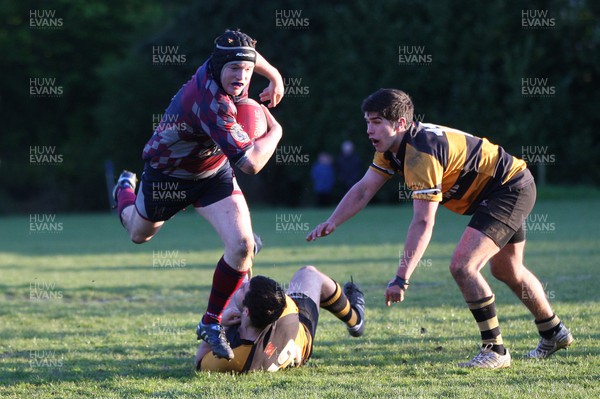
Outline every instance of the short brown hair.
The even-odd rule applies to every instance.
[[[397,89],[386,89],[382,88],[368,96],[363,102],[361,108],[363,113],[366,112],[376,112],[382,117],[390,121],[396,121],[403,117],[410,124],[413,120],[414,107],[410,96],[406,93]]]

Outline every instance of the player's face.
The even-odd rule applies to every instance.
[[[221,82],[225,91],[230,95],[235,96],[239,96],[247,85],[249,84],[254,69],[254,65],[252,62],[244,61],[236,61],[225,64],[221,73]]]
[[[247,281],[243,283],[240,287],[235,293],[232,299],[234,303],[235,306],[241,311],[243,308],[243,301],[249,289],[249,281]]]
[[[367,124],[367,133],[372,144],[377,152],[384,152],[388,151],[397,152],[402,136],[398,127],[399,124],[388,120],[384,118],[375,112],[365,112],[364,117]]]

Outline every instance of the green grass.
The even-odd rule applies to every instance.
[[[533,212],[538,218],[530,231],[525,263],[540,277],[557,313],[573,331],[576,341],[572,348],[544,361],[526,361],[520,357],[535,346],[539,337],[529,314],[507,287],[489,277],[495,291],[503,336],[514,358],[511,369],[489,371],[460,369],[455,364],[474,355],[479,344],[478,331],[447,268],[452,252],[468,219],[440,209],[434,237],[421,266],[415,273],[405,302],[387,309],[383,302],[384,285],[394,272],[411,214],[411,206],[369,207],[327,239],[308,244],[303,241],[305,222],[313,226],[327,216],[330,210],[266,209],[253,212],[254,228],[264,237],[265,247],[257,259],[254,271],[284,282],[302,265],[313,264],[343,283],[352,275],[366,293],[368,327],[364,338],[351,339],[342,324],[325,311],[321,315],[313,357],[306,367],[272,374],[226,375],[213,373],[195,374],[191,366],[196,347],[194,327],[205,307],[215,262],[221,255],[220,243],[206,222],[189,210],[171,220],[151,243],[132,245],[114,215],[53,215],[61,227],[58,232],[31,231],[29,216],[0,219],[0,397],[5,398],[350,398],[378,398],[497,397],[501,398],[600,397],[600,298],[598,293],[600,250],[598,227],[600,200],[540,201]],[[296,231],[282,232],[277,218],[300,218]],[[157,267],[165,259],[172,267]]]

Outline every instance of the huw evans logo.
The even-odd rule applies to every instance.
[[[529,214],[527,218],[523,220],[523,229],[528,232],[549,233],[554,233],[556,230],[556,222],[550,221],[548,214],[533,213]]]
[[[309,228],[309,222],[302,222],[302,215],[297,213],[280,213],[275,215],[275,228],[276,232],[283,233],[287,233],[308,232]]]
[[[152,182],[152,200],[157,202],[164,201],[168,202],[173,201],[187,201],[187,192],[181,188],[179,182],[164,182]]]
[[[63,163],[63,155],[58,153],[56,146],[30,146],[29,151],[29,161],[31,165],[52,166],[59,165]]]
[[[187,330],[182,327],[178,326],[175,320],[170,319],[166,318],[155,318],[152,323],[152,324],[148,330],[148,335],[183,335],[187,333]]]
[[[434,259],[430,258],[421,257],[421,258],[417,264],[417,267],[422,267],[429,268],[433,266],[433,260]],[[406,251],[400,250],[399,253],[399,260],[406,259],[404,260],[410,259],[414,257],[414,251]]]
[[[303,10],[294,9],[296,10],[275,10],[275,24],[276,28],[281,29],[308,29],[310,23],[309,18],[302,16]]]
[[[64,92],[63,86],[57,85],[56,78],[45,77],[41,78],[29,78],[29,91],[30,97],[43,98],[62,97]]]
[[[53,350],[31,350],[29,354],[29,368],[58,368],[63,367],[64,363],[63,356],[58,354]]]
[[[418,123],[424,123],[425,115],[426,114],[422,114],[417,113],[413,114],[413,122]]]
[[[287,97],[309,97],[310,91],[310,87],[302,83],[303,78],[287,78],[283,77],[284,84],[284,88],[285,86],[284,92]]]
[[[549,84],[548,78],[521,78],[521,93],[523,97],[554,97],[556,93],[556,87]]]
[[[30,214],[29,221],[29,234],[40,233],[61,233],[64,227],[62,222],[57,222],[55,214]]]
[[[152,130],[155,131],[160,127],[161,131],[170,130],[175,130],[184,131],[188,130],[188,125],[184,122],[179,122],[179,114],[158,114],[154,113],[156,114],[152,114]]]
[[[35,10],[29,10],[29,24],[30,28],[35,29],[63,29],[63,18],[56,17],[56,10],[44,10],[39,9]]]
[[[556,19],[549,16],[549,11],[545,10],[531,9],[533,10],[526,9],[528,10],[523,9],[521,12],[521,24],[523,29],[552,29],[556,27]]]
[[[179,250],[154,250],[153,253],[152,262],[153,268],[162,268],[166,269],[169,268],[173,269],[178,268],[185,268],[187,265],[187,260],[179,254]]]
[[[556,162],[556,155],[548,152],[549,146],[522,146],[522,159],[529,165],[554,165]]]
[[[310,161],[308,154],[302,154],[302,146],[294,146],[290,145],[286,146],[284,145],[276,148],[275,157],[277,164],[294,165],[308,165]]]
[[[179,46],[165,45],[156,45],[152,47],[152,61],[153,65],[159,65],[163,66],[170,65],[184,65],[187,60],[186,54],[180,54]]]
[[[418,66],[428,65],[432,64],[433,60],[432,54],[427,54],[425,46],[409,45],[402,45],[398,47],[399,61],[399,65]]]
[[[56,283],[52,282],[31,282],[30,285],[30,297],[29,295],[31,301],[39,301],[62,300],[63,298],[63,291],[57,288]]]
[[[536,294],[536,292],[532,291],[528,285],[522,284],[522,292],[521,297],[526,300],[533,299],[537,298],[538,296],[542,296],[542,293]],[[556,295],[555,291],[549,289],[549,284],[547,283],[540,282],[543,292],[543,296],[550,300],[555,299]]]

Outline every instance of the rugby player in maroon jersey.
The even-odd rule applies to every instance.
[[[197,327],[198,338],[208,342],[216,356],[230,360],[234,356],[220,323],[223,310],[236,290],[242,283],[252,265],[254,256],[260,246],[253,232],[249,211],[245,198],[236,181],[231,164],[235,164],[243,173],[256,174],[264,167],[274,152],[282,136],[282,128],[266,107],[262,105],[267,121],[267,133],[253,141],[236,121],[236,102],[247,97],[248,87],[254,72],[266,77],[270,83],[260,95],[260,100],[267,103],[268,107],[275,107],[284,95],[284,84],[280,73],[255,50],[256,41],[240,31],[228,30],[216,39],[212,54],[173,98],[156,130],[144,148],[142,157],[145,164],[137,196],[135,192],[137,181],[135,173],[123,171],[114,190],[120,220],[134,243],[144,243],[151,239],[168,220],[184,208],[191,206],[212,225],[224,244],[224,252],[215,269],[207,310]]]

